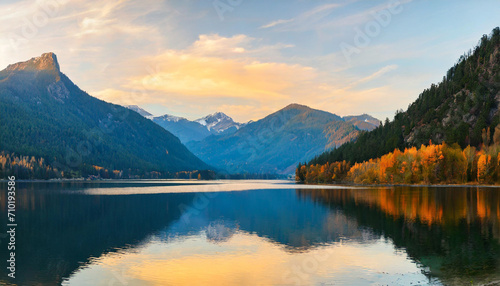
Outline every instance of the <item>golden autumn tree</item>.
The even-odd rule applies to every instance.
[[[477,176],[478,182],[483,183],[487,183],[491,182],[491,160],[491,156],[487,154],[481,154],[479,157],[477,165]]]
[[[466,182],[467,178],[467,168],[468,164],[466,156],[463,153],[459,145],[455,143],[454,145],[450,146],[446,145],[443,143],[442,147],[442,151],[444,159],[443,164],[443,173],[444,177],[440,181],[445,181],[451,183],[462,183]]]
[[[470,182],[471,181],[473,181],[477,179],[477,160],[478,158],[476,148],[469,145],[462,152],[462,153],[466,159],[467,164],[467,168],[466,175],[467,176],[466,180]]]

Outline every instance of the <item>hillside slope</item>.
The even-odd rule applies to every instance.
[[[419,95],[418,99],[408,107],[407,111],[398,111],[393,121],[386,121],[384,125],[370,132],[362,133],[355,142],[348,143],[335,150],[324,153],[309,163],[316,164],[346,160],[352,162],[360,162],[379,157],[392,151],[396,148],[400,149],[432,142],[438,144],[444,141],[449,144],[458,143],[463,149],[468,145],[477,147],[485,141],[491,141],[496,127],[500,122],[500,30],[497,26],[489,36],[484,35],[475,48],[464,55],[457,62],[447,73],[439,84],[433,84]]]
[[[375,129],[380,126],[381,122],[377,119],[371,116],[366,114],[361,114],[363,115],[355,116],[344,116],[343,118],[345,121],[350,123],[357,127],[358,129],[367,131],[371,131]]]
[[[202,125],[197,122],[191,121],[185,118],[181,117],[174,116],[166,114],[166,115],[161,116],[153,118],[153,121],[179,138],[183,144],[192,141],[200,141],[212,134],[206,127]]]

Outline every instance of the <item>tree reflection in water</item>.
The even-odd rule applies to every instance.
[[[461,187],[396,187],[390,188],[331,190],[297,190],[298,196],[311,198],[315,201],[336,209],[341,208],[347,216],[356,220],[360,227],[368,227],[377,233],[391,239],[397,248],[404,248],[410,257],[430,269],[431,274],[451,283],[456,279],[478,277],[500,272],[500,193],[497,188]]]

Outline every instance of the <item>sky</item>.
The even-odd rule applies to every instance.
[[[389,0],[364,0],[315,1],[293,0],[261,1],[251,0],[168,1],[154,0],[35,0],[28,1],[2,0],[0,7],[0,70],[12,63],[24,61],[50,51],[56,54],[62,71],[76,84],[91,95],[106,101],[123,105],[139,105],[155,115],[168,114],[196,119],[220,110],[240,122],[259,119],[292,103],[298,103],[344,116],[367,113],[380,119],[392,118],[398,109],[406,109],[426,87],[439,82],[460,56],[477,45],[480,37],[500,25],[500,6],[498,0],[473,1]]]

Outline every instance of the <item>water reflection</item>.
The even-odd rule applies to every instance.
[[[487,282],[500,280],[500,191],[496,188],[433,188],[401,187],[397,188],[380,188],[368,190],[342,190],[315,191],[299,190],[298,196],[307,197],[335,209],[341,207],[347,216],[355,220],[360,226],[370,228],[374,232],[392,240],[396,247],[403,249],[416,261],[429,268],[431,274],[450,284],[465,283],[475,281]]]
[[[194,235],[177,240],[165,241],[155,238],[135,252],[118,256],[106,255],[88,267],[80,270],[70,277],[67,284],[74,285],[105,285],[103,281],[118,282],[115,274],[122,273],[121,279],[132,285],[311,285],[325,283],[322,285],[367,285],[374,282],[392,285],[416,284],[428,281],[417,266],[409,261],[403,252],[395,253],[392,245],[383,240],[378,240],[366,245],[355,242],[320,246],[305,252],[291,253],[284,250],[282,246],[255,234],[239,231],[223,244],[215,244],[203,235]]]
[[[178,208],[179,203],[188,203],[192,200],[193,194],[171,194],[167,197],[159,195],[125,196],[89,196],[78,194],[67,195],[61,192],[73,188],[77,190],[81,188],[81,184],[70,184],[39,183],[35,184],[20,184],[17,193],[17,202],[16,219],[18,223],[16,238],[17,276],[14,282],[20,285],[58,285],[76,269],[88,262],[93,257],[98,257],[105,253],[124,248],[132,248],[140,244],[152,234],[179,218],[181,214]],[[0,281],[11,281],[5,273],[7,252],[5,240],[0,246]],[[0,229],[1,233],[5,233],[6,221],[5,207],[2,202],[1,224]],[[5,192],[1,192],[1,201],[5,202]]]
[[[292,189],[289,184],[239,182],[235,189],[256,190],[232,192],[230,184],[224,184],[223,192],[207,193],[203,184],[190,184],[190,193],[175,193],[180,189],[188,188],[183,183],[139,182],[146,191],[137,193],[138,182],[128,184],[26,184],[18,190],[18,266],[18,285],[157,285],[207,284],[226,285],[314,284],[327,283],[358,285],[375,283],[388,284],[466,284],[499,280],[500,232],[500,195],[498,189],[456,188]],[[4,259],[0,263],[0,284],[8,282]],[[0,256],[7,257],[6,249],[1,245]],[[0,209],[4,220],[5,209],[3,205]],[[0,200],[5,201],[5,193],[1,192]],[[1,231],[6,231],[2,220]]]

